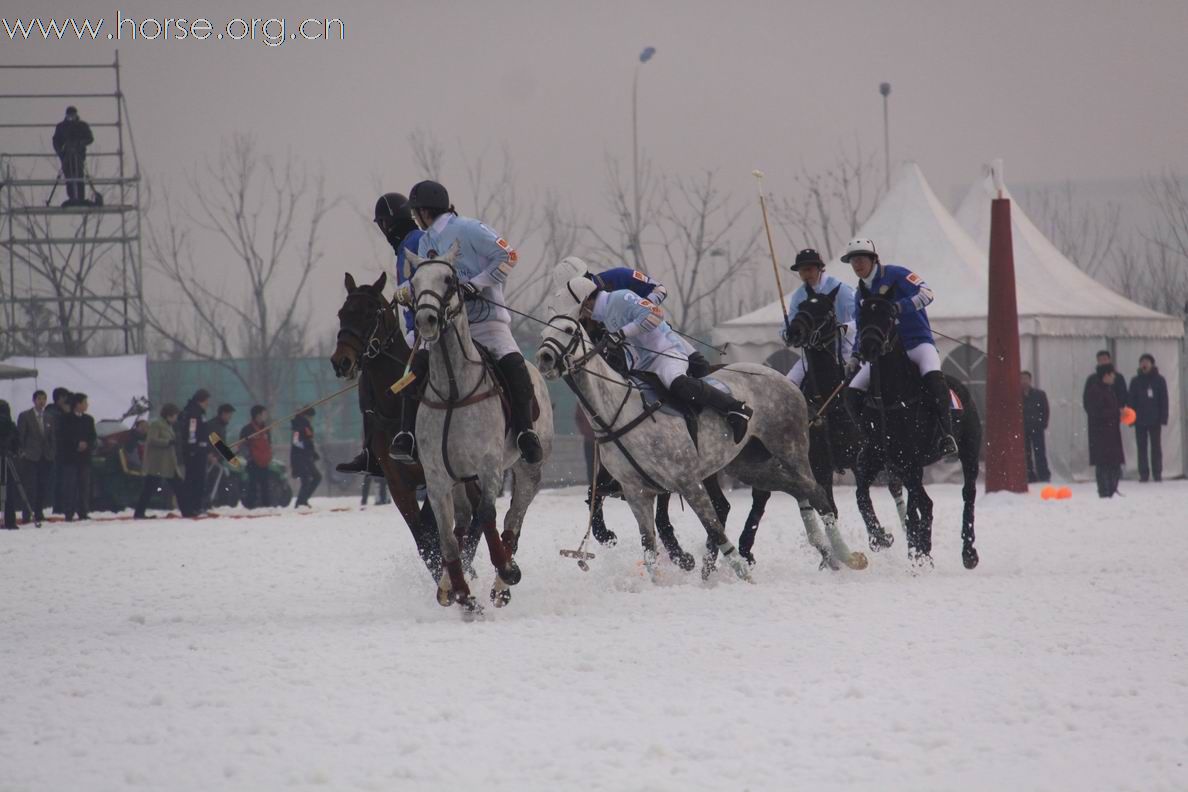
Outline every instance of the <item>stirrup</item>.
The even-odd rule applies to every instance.
[[[400,431],[394,437],[389,450],[389,457],[395,461],[405,464],[415,464],[417,451],[415,437],[411,432],[405,431]],[[407,438],[407,442],[403,442],[404,438]]]
[[[536,464],[541,462],[543,458],[543,453],[539,438],[535,431],[531,429],[526,429],[518,434],[516,440],[517,447],[520,451],[522,458],[529,464]]]
[[[741,408],[730,410],[726,416],[727,423],[733,431],[733,439],[736,444],[740,442],[745,435],[748,427],[750,418],[753,416],[753,410],[744,404]]]

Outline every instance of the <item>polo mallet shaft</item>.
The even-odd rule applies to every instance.
[[[774,247],[773,237],[771,232],[762,181],[764,177],[763,172],[757,169],[752,171],[752,175],[756,177],[758,186],[759,198],[767,240],[773,268],[773,272],[777,286],[778,297],[786,328],[789,320],[787,308],[784,302],[784,294]]]
[[[596,556],[583,550],[590,536],[592,528],[592,522],[595,506],[595,492],[600,463],[599,462],[599,445],[595,443],[593,457],[589,508],[586,532],[577,550],[560,550],[561,556],[577,559],[579,568],[583,571],[589,571],[587,559],[592,559]]]
[[[408,359],[406,363],[404,374],[390,386],[389,390],[393,395],[398,394],[409,385],[416,380],[416,375],[411,370],[411,366],[416,349],[417,343],[415,339],[413,347],[410,351]]]
[[[358,380],[335,392],[312,403],[307,404],[290,414],[276,420],[264,427],[228,445],[216,432],[210,433],[209,440],[217,452],[229,463],[233,466],[239,466],[234,450],[248,441],[270,430],[283,422],[303,413],[307,410],[329,401],[358,387],[359,383]]]
[[[810,421],[810,424],[815,423],[821,416],[835,397],[846,387],[852,382],[853,376],[849,377],[844,377],[842,380],[825,401]]]

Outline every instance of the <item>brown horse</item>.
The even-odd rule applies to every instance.
[[[436,521],[427,499],[423,508],[418,506],[415,490],[426,483],[421,464],[403,464],[390,459],[389,452],[390,441],[398,428],[406,394],[392,394],[389,387],[405,373],[410,351],[404,338],[397,306],[382,294],[388,276],[382,274],[374,284],[357,285],[352,275],[348,272],[345,276],[346,300],[338,312],[339,324],[336,347],[331,359],[336,376],[343,378],[359,377],[359,402],[364,414],[368,449],[381,468],[393,501],[410,529],[419,554],[436,583],[442,576],[442,561]],[[473,524],[468,535],[462,539],[465,563],[468,567],[480,538]]]

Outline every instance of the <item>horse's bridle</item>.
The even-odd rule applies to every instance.
[[[822,317],[821,321],[813,324],[811,315],[802,308],[798,311],[789,324],[789,337],[794,326],[804,327],[807,336],[802,343],[792,345],[820,351],[826,351],[829,344],[833,343],[837,336],[839,326],[836,319],[836,309],[831,307],[828,313]]]
[[[865,324],[860,331],[856,342],[859,356],[863,358],[862,349],[865,340],[869,340],[878,346],[878,356],[886,355],[891,351],[898,336],[898,325],[892,316],[889,329],[885,330],[870,323]],[[880,301],[886,303],[886,299]]]
[[[417,265],[418,269],[432,265],[441,265],[447,267],[450,271],[450,275],[447,279],[447,287],[445,292],[441,293],[431,290],[417,291],[411,278],[408,281],[411,297],[412,295],[414,313],[418,313],[422,310],[432,310],[438,321],[439,328],[443,328],[459,315],[463,307],[459,283],[456,269],[451,262],[440,259],[428,259]],[[422,306],[422,298],[432,299],[436,304],[432,306]]]
[[[369,330],[364,334],[351,327],[341,326],[336,337],[338,342],[351,346],[360,358],[370,360],[384,354],[400,363],[405,363],[387,350],[400,332],[399,318],[381,341],[380,333],[385,313],[392,311],[394,304],[388,302],[378,295],[367,289],[358,288],[348,293],[348,301],[355,298],[363,298],[374,305],[373,321]],[[341,322],[343,312],[339,310],[339,317]]]
[[[586,334],[582,332],[580,320],[565,314],[559,314],[549,320],[548,325],[560,329],[560,323],[570,323],[573,327],[569,343],[563,346],[560,342],[551,337],[546,337],[541,344],[541,348],[547,349],[557,357],[557,367],[564,376],[570,376],[575,372],[584,370],[586,364],[596,355],[600,354],[610,344],[609,335],[596,344],[588,344]],[[583,354],[574,360],[573,354],[578,351],[579,344]]]

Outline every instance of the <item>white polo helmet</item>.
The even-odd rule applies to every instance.
[[[573,278],[586,275],[589,271],[587,263],[581,258],[577,256],[568,256],[560,261],[556,266],[554,275],[555,281],[559,284],[566,283]]]
[[[583,304],[597,289],[596,284],[591,280],[583,276],[577,276],[568,280],[565,285],[554,297],[552,303],[554,310],[567,311],[574,306]]]
[[[853,256],[860,255],[866,255],[877,261],[878,255],[873,241],[869,239],[853,239],[848,243],[846,248],[840,257],[841,262],[848,263]]]

